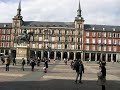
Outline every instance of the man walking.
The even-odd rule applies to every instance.
[[[79,76],[80,76],[79,83],[82,83],[81,79],[82,81],[82,73],[84,73],[84,66],[81,60],[80,61],[76,61],[75,67],[77,75],[76,74],[76,78],[75,82],[76,84]]]
[[[26,63],[24,58],[22,58],[22,69],[24,72],[24,67],[25,63]]]
[[[5,59],[6,67],[6,71],[9,71],[9,67],[11,60],[9,56]]]

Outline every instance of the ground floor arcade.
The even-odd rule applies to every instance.
[[[99,52],[89,52],[75,51],[52,51],[50,52],[46,50],[47,51],[43,50],[39,51],[30,50],[30,56],[35,57],[43,58],[44,57],[48,58],[49,57],[51,59],[61,60],[65,59],[63,58],[72,60],[79,59],[86,61],[97,61],[101,60],[109,62],[113,61],[116,62],[119,58],[120,60],[120,54],[119,53],[115,53],[105,52],[107,53],[103,52],[105,53]]]

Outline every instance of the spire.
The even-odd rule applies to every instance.
[[[82,10],[81,9],[80,0],[79,1],[79,6],[77,12],[77,16],[80,17],[82,16],[81,13]]]
[[[19,2],[19,3],[17,11],[17,15],[20,16],[21,14],[21,0]]]

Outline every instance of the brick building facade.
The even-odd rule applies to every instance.
[[[15,52],[16,54],[16,50],[17,44],[15,41],[18,35],[22,34],[25,31],[23,30],[27,30],[27,32],[33,31],[35,36],[31,37],[29,47],[29,56],[42,58],[45,57],[49,57],[52,59],[60,59],[60,60],[64,58],[71,59],[79,59],[86,60],[97,61],[101,59],[107,61],[116,61],[120,59],[120,26],[102,25],[96,25],[86,24],[84,23],[85,21],[81,14],[81,10],[80,3],[79,1],[79,7],[77,11],[77,16],[76,16],[74,21],[72,22],[44,22],[38,21],[40,22],[34,21],[24,21],[22,16],[21,15],[21,2],[19,2],[19,5],[17,11],[17,15],[13,17],[13,22],[11,23],[6,27],[3,26],[6,24],[0,24],[0,32],[2,32],[2,30],[10,31],[10,34],[5,34],[7,36],[9,36],[10,40],[8,41],[5,40],[4,43],[8,43],[9,41],[9,45],[8,49],[10,54],[11,52],[12,57],[16,57]],[[4,46],[3,44],[2,46],[3,41],[1,39],[0,43],[0,47],[2,53],[6,48]],[[28,45],[24,42],[20,44],[22,45],[20,46],[24,46]],[[0,37],[4,37],[4,35],[4,34],[0,33]],[[8,27],[9,25],[9,29]]]

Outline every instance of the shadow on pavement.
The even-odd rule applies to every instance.
[[[37,81],[17,81],[13,82],[15,81],[11,82],[0,82],[0,90],[101,90],[101,86],[98,86],[96,82],[97,81],[89,80],[83,80],[83,83],[82,84],[78,83],[77,84],[73,81],[75,80],[63,80],[57,79],[53,79],[51,80],[47,80],[41,81],[43,80]],[[120,81],[107,81],[106,90],[120,90]]]

